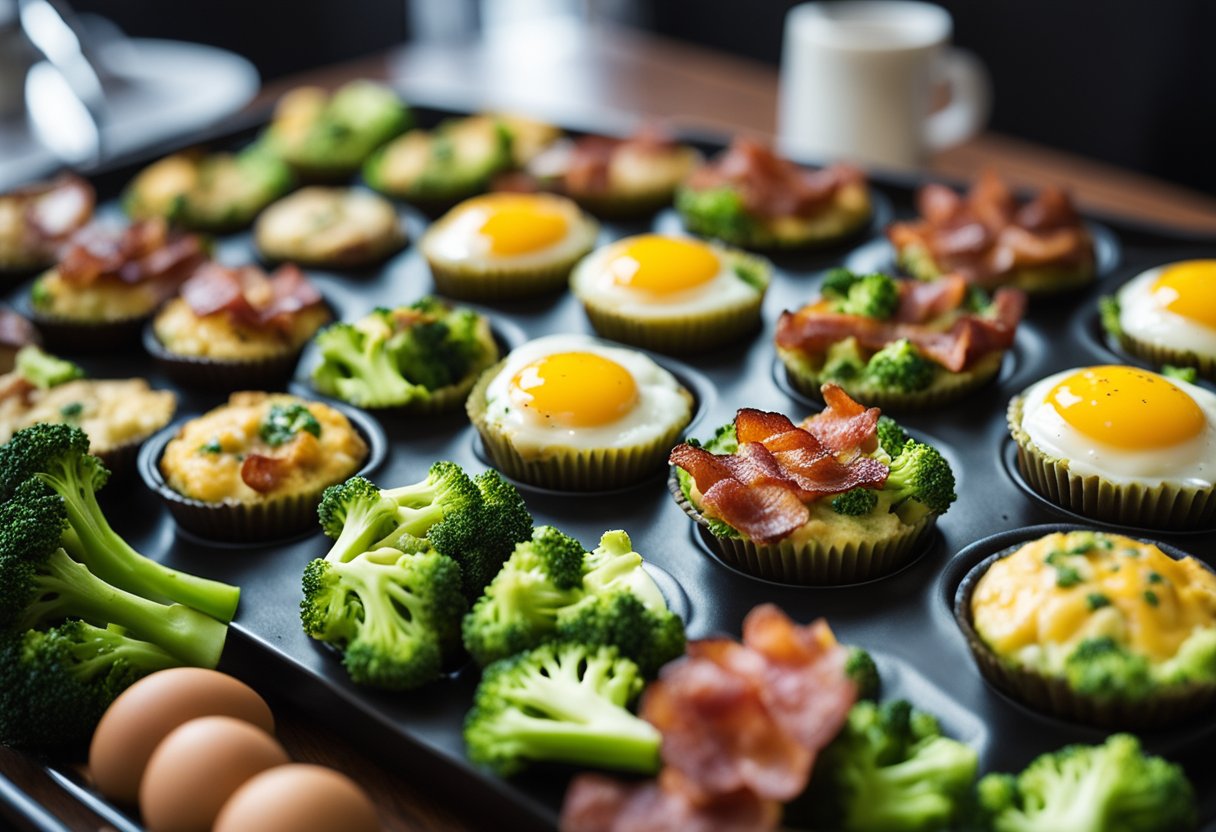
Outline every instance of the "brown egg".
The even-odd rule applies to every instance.
[[[213,832],[378,832],[380,826],[375,806],[365,792],[348,777],[331,769],[315,765],[291,764],[262,772],[245,783],[225,803],[216,820]]]
[[[89,767],[96,786],[106,797],[133,805],[137,802],[140,781],[150,756],[160,741],[181,724],[201,716],[222,715],[244,720],[273,735],[274,721],[269,707],[255,691],[235,678],[213,670],[182,667],[153,673],[137,682],[115,699],[101,719],[93,736],[89,753]]]
[[[139,790],[139,803],[143,819],[150,832],[208,832],[224,804],[237,789],[256,774],[291,761],[286,752],[272,736],[247,722],[224,716],[208,716],[192,720],[176,728],[157,746],[148,762]]]

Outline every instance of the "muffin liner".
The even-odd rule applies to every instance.
[[[687,421],[676,425],[647,443],[629,448],[608,448],[588,449],[560,448],[552,449],[540,458],[527,458],[520,454],[506,437],[500,435],[485,419],[487,406],[486,389],[505,363],[500,362],[481,375],[468,398],[466,405],[468,416],[480,435],[486,451],[496,467],[505,475],[518,481],[545,488],[568,491],[604,491],[632,485],[654,473],[666,459],[672,446],[678,442],[687,426]],[[691,394],[686,390],[690,403],[690,420],[692,412]]]
[[[281,387],[293,373],[305,345],[279,355],[247,360],[184,355],[170,352],[155,334],[153,321],[148,321],[142,332],[142,342],[145,349],[153,358],[158,367],[177,382],[188,387],[224,390]]]
[[[1108,729],[1148,729],[1165,727],[1210,710],[1216,703],[1216,683],[1193,683],[1165,688],[1140,699],[1121,699],[1080,693],[1072,689],[1064,678],[1048,676],[1003,660],[985,643],[974,628],[971,616],[971,600],[978,581],[993,563],[1017,550],[1022,543],[988,557],[966,574],[955,596],[954,617],[965,638],[982,677],[997,690],[1034,709],[1060,718]]]
[[[37,311],[28,305],[22,311],[34,322],[42,336],[44,344],[51,352],[97,353],[124,349],[138,344],[141,330],[153,313],[131,318],[96,322],[49,315]]]
[[[932,388],[921,391],[908,392],[888,391],[876,392],[858,390],[848,382],[835,381],[852,397],[868,406],[878,407],[885,412],[911,412],[937,409],[965,398],[971,392],[985,385],[998,375],[1006,351],[1002,351],[998,360],[992,362],[991,367],[978,367],[966,373],[943,372],[938,375]],[[778,348],[778,355],[786,370],[787,378],[792,388],[801,394],[815,401],[822,401],[820,390],[823,380],[807,372],[799,360],[798,351]]]
[[[325,488],[335,483],[326,483],[304,493],[276,498],[263,503],[222,502],[210,503],[184,496],[168,485],[160,469],[160,461],[166,447],[187,420],[183,419],[161,430],[145,443],[138,457],[138,470],[146,485],[162,499],[178,526],[191,534],[212,540],[240,543],[261,542],[295,535],[315,528],[317,521],[316,509]],[[361,467],[350,475],[366,475],[381,464],[386,454],[386,438],[377,423],[365,414],[340,404],[330,404],[345,415],[367,444],[368,453]]]
[[[372,239],[345,249],[329,257],[306,257],[297,252],[288,251],[272,246],[267,248],[255,234],[254,243],[260,258],[267,263],[281,263],[288,262],[304,267],[323,269],[355,269],[376,265],[403,249],[409,243],[409,238],[404,229],[398,225],[395,234],[379,239]]]
[[[504,267],[492,268],[474,268],[454,266],[439,263],[428,256],[428,260],[437,292],[447,297],[459,299],[489,301],[529,297],[557,292],[565,288],[570,272],[580,259],[591,250],[590,246],[578,251],[575,256],[566,258],[560,262],[543,268],[513,269]]]
[[[841,545],[823,545],[816,541],[795,542],[786,539],[776,544],[763,545],[739,538],[719,537],[710,532],[708,520],[688,498],[681,487],[677,470],[673,468],[668,481],[669,489],[680,508],[705,531],[719,557],[729,565],[743,572],[765,579],[796,585],[825,586],[852,584],[877,579],[897,571],[915,560],[935,529],[936,515],[927,515],[895,536],[881,541],[850,541]]]
[[[596,305],[593,301],[583,300],[583,307],[594,329],[600,335],[613,340],[664,353],[683,354],[708,350],[739,340],[759,329],[761,325],[760,313],[764,293],[757,293],[754,299],[746,304],[727,309],[692,315],[642,319],[634,318],[612,309]]]
[[[1202,377],[1216,380],[1216,355],[1210,356],[1160,345],[1152,344],[1138,339],[1124,332],[1117,339],[1120,346],[1128,353],[1158,367],[1166,364],[1183,367],[1194,367]]]
[[[1076,513],[1101,522],[1163,530],[1190,530],[1210,527],[1216,523],[1216,488],[1189,487],[1167,483],[1151,486],[1138,483],[1115,484],[1095,475],[1080,475],[1069,472],[1068,461],[1050,458],[1035,445],[1021,428],[1024,398],[1016,395],[1010,402],[1007,413],[1009,429],[1016,443],[1018,469],[1031,488],[1055,504]]]
[[[652,215],[673,203],[675,187],[654,191],[634,192],[578,193],[562,192],[576,202],[585,210],[604,219],[616,220],[641,219]]]

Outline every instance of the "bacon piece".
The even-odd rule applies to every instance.
[[[967,299],[967,282],[960,274],[952,273],[933,281],[907,280],[899,280],[900,302],[894,320],[904,323],[924,323],[958,309]]]
[[[583,136],[573,143],[563,177],[564,189],[574,193],[595,193],[607,190],[614,156],[623,149],[653,153],[668,152],[678,146],[674,139],[656,125],[645,124],[630,137],[625,139],[594,135]]]
[[[781,805],[775,801],[762,800],[750,791],[743,790],[699,804],[694,803],[686,791],[677,787],[666,787],[653,780],[636,783],[627,783],[599,774],[581,774],[573,780],[566,794],[559,825],[562,832],[703,832],[764,832],[778,828],[781,816]]]
[[[212,261],[202,267],[182,286],[181,296],[199,317],[226,312],[237,322],[255,328],[275,328],[283,330],[290,328],[292,315],[322,302],[321,294],[294,264],[283,264],[269,277],[253,266],[230,270]]]
[[[158,282],[161,295],[166,298],[206,260],[205,245],[198,235],[170,233],[167,223],[161,217],[136,222],[119,232],[101,227],[88,228],[75,235],[63,250],[58,267],[59,274],[66,281],[78,286],[87,286],[102,280],[116,280],[128,285],[150,282]]]
[[[1033,200],[1020,208],[1016,216],[1016,224],[1030,231],[1043,231],[1064,228],[1075,228],[1081,226],[1081,219],[1066,192],[1057,186],[1047,186],[1040,191]]]
[[[10,194],[26,201],[24,213],[29,227],[37,236],[46,241],[61,241],[85,225],[92,216],[96,195],[91,185],[81,178],[66,172],[50,182],[32,186]]]
[[[867,408],[852,399],[839,385],[829,383],[822,386],[821,390],[826,406],[824,410],[804,420],[801,426],[812,434],[827,447],[837,453],[873,452],[877,447],[876,425],[881,411],[877,408]]]
[[[260,493],[267,493],[274,490],[287,474],[289,467],[283,459],[252,453],[246,456],[241,466],[240,475],[243,482],[252,489]]]
[[[0,307],[0,346],[17,349],[28,344],[39,344],[41,340],[37,331],[33,324],[27,319],[13,310],[6,307]]]
[[[712,516],[720,518],[755,542],[762,544],[777,543],[808,522],[809,510],[793,491],[787,487],[773,484],[748,486],[734,478],[722,480],[702,492],[702,507]]]
[[[762,411],[750,408],[739,409],[736,415],[735,422],[737,440],[741,445],[750,442],[763,442],[776,435],[795,430],[796,426],[786,417],[780,413]]]

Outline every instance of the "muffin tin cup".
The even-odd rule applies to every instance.
[[[757,294],[754,300],[746,305],[694,316],[651,319],[639,319],[584,301],[583,307],[593,327],[599,335],[620,342],[659,352],[674,354],[685,354],[709,350],[740,340],[759,329],[763,294]]]
[[[999,374],[1006,350],[991,359],[985,359],[986,363],[965,374],[943,373],[936,378],[934,387],[923,391],[907,392],[865,392],[854,390],[848,383],[840,384],[850,396],[868,406],[877,407],[884,411],[907,413],[938,409],[963,399],[973,391],[989,383]],[[797,392],[816,401],[822,401],[820,386],[824,382],[808,374],[799,366],[797,352],[778,348],[778,355],[785,369],[789,384]]]
[[[94,353],[124,349],[138,344],[141,330],[152,314],[110,321],[93,322],[43,314],[28,308],[25,312],[38,328],[47,349],[53,352],[82,353]]]
[[[428,257],[434,285],[439,294],[456,299],[478,301],[492,301],[518,299],[556,293],[566,287],[569,275],[574,266],[587,252],[580,251],[577,256],[541,269],[514,270],[501,268],[497,269],[465,269],[444,265]]]
[[[1182,367],[1194,367],[1201,376],[1216,381],[1216,356],[1208,356],[1189,351],[1146,343],[1124,333],[1117,340],[1120,347],[1128,353],[1159,368],[1166,364]]]
[[[606,220],[620,220],[643,219],[672,204],[674,195],[674,188],[665,188],[658,191],[653,191],[630,193],[575,193],[563,192],[590,213]]]
[[[1018,544],[985,558],[966,574],[955,595],[954,614],[982,677],[996,689],[1013,699],[1045,714],[1106,729],[1156,729],[1179,723],[1211,709],[1216,703],[1216,683],[1174,686],[1140,699],[1122,699],[1084,694],[1073,690],[1064,678],[1048,676],[1002,660],[983,641],[974,628],[971,616],[971,600],[979,580],[995,562],[1011,554],[1025,544]]]
[[[160,461],[166,447],[187,420],[183,419],[161,430],[146,442],[139,454],[137,466],[146,486],[159,496],[180,528],[194,535],[211,540],[235,543],[256,543],[293,536],[317,527],[316,509],[325,488],[336,483],[326,483],[304,493],[274,498],[261,503],[224,502],[211,503],[187,497],[174,490],[166,481],[160,469]],[[368,448],[367,456],[359,469],[351,474],[366,476],[383,462],[388,448],[385,436],[376,421],[363,413],[347,406],[331,402],[330,406],[341,411],[363,438]]]
[[[1212,527],[1216,522],[1216,488],[1187,487],[1167,483],[1151,486],[1138,483],[1115,484],[1095,475],[1072,474],[1066,460],[1052,459],[1036,446],[1021,428],[1024,397],[1018,396],[1011,400],[1007,414],[1009,429],[1016,443],[1018,470],[1031,488],[1057,505],[1088,518],[1101,522],[1151,529],[1184,531]]]
[[[1000,281],[999,286],[1018,288],[1031,297],[1047,296],[1079,290],[1095,282],[1098,277],[1096,263],[1092,257],[1073,266],[1030,266],[1008,272]],[[921,280],[932,281],[942,276],[943,271],[922,246],[910,246],[896,253],[895,262],[896,267]]]
[[[892,574],[911,563],[918,555],[931,536],[936,526],[936,515],[929,515],[890,538],[878,542],[852,540],[839,545],[825,545],[813,540],[800,542],[785,540],[775,544],[764,545],[739,538],[718,537],[711,532],[706,518],[684,493],[674,467],[668,481],[670,491],[680,508],[705,531],[717,554],[724,562],[740,571],[765,579],[789,584],[811,586],[834,586],[866,582]]]
[[[155,335],[153,322],[149,321],[143,329],[142,342],[145,349],[153,358],[158,367],[177,382],[187,387],[219,390],[250,389],[281,387],[292,375],[302,352],[303,346],[283,354],[257,359],[239,360],[177,354],[169,351]]]

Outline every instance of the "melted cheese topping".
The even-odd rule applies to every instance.
[[[46,390],[34,390],[24,394],[6,395],[0,401],[0,442],[7,441],[16,431],[37,423],[67,423],[81,428],[89,436],[91,453],[104,454],[128,443],[144,439],[167,424],[175,412],[176,396],[171,391],[151,389],[145,379],[111,380],[77,379]]]
[[[154,326],[155,336],[167,350],[178,355],[213,358],[221,360],[253,360],[273,357],[301,348],[331,316],[324,305],[316,305],[290,314],[290,325],[286,330],[275,327],[250,327],[233,321],[231,316],[223,312],[198,317],[183,299],[177,298],[169,302],[156,316]]]
[[[1127,649],[1158,663],[1173,658],[1182,643],[1198,629],[1216,625],[1216,575],[1193,558],[1173,559],[1154,546],[1124,536],[1100,533],[1074,532],[1052,534],[1030,543],[992,565],[977,584],[972,599],[973,622],[978,633],[997,654],[1011,656],[1031,647],[1073,647],[1087,638],[1108,636]]]

